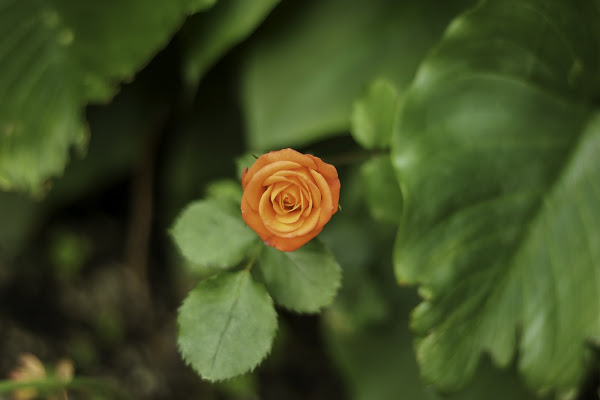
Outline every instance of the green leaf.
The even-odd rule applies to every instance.
[[[439,395],[420,379],[408,325],[409,311],[416,303],[417,297],[413,288],[397,288],[390,264],[390,256],[394,243],[395,232],[390,226],[377,224],[360,210],[345,210],[334,220],[322,239],[326,241],[344,268],[344,282],[333,304],[323,313],[322,324],[325,347],[346,385],[346,392],[352,400],[395,400],[399,399],[422,400],[445,399],[449,400],[486,399],[535,399],[534,395],[528,395],[523,386],[512,371],[503,373],[486,368],[485,373],[477,375],[472,386],[452,396]],[[348,182],[347,186],[357,182]]]
[[[291,2],[280,6],[275,12],[288,13],[284,24],[279,24],[275,13],[254,42],[254,46],[250,49],[243,73],[243,101],[250,148],[264,150],[289,146],[297,146],[345,132],[349,128],[353,102],[360,97],[369,83],[379,77],[389,79],[402,94],[412,79],[419,62],[438,39],[450,19],[470,1],[441,2],[430,0],[417,2],[377,0],[368,2],[360,2],[349,0],[333,0],[321,2]]]
[[[182,254],[191,262],[203,266],[209,266],[225,268],[234,266],[240,263],[246,256],[253,244],[257,243],[257,236],[245,223],[241,216],[241,212],[238,206],[227,201],[215,199],[209,199],[195,202],[185,208],[177,219],[171,231],[173,237]]]
[[[374,219],[385,222],[389,222],[399,224],[402,217],[402,209],[403,205],[402,196],[392,164],[389,156],[381,156],[369,160],[362,165],[361,172],[365,196],[369,210]]]
[[[136,71],[159,49],[164,46],[187,14],[209,5],[214,1],[196,1],[180,0],[155,4],[151,8],[144,0],[109,1],[85,3],[65,0],[50,2],[38,0],[21,1],[13,0],[0,0],[0,96],[3,100],[0,110],[0,188],[4,190],[24,190],[39,194],[44,191],[43,183],[49,178],[61,174],[68,160],[70,147],[75,146],[82,152],[88,140],[87,130],[83,117],[83,108],[89,100],[107,100],[115,92],[117,84],[124,79],[131,79]]]
[[[184,41],[184,79],[192,86],[196,86],[206,72],[226,51],[241,41],[251,33],[277,4],[280,0],[221,0],[214,8],[207,12],[198,15],[191,18],[182,33]]]
[[[325,338],[329,351],[345,382],[353,400],[395,400],[399,399],[422,400],[506,400],[532,400],[541,398],[528,392],[514,371],[499,371],[490,367],[488,362],[478,373],[472,384],[457,393],[449,394],[437,394],[420,379],[418,367],[411,344],[411,338],[404,315],[396,317],[396,321],[386,321],[378,326],[358,331],[347,330],[342,321],[337,321],[338,315],[328,310],[325,320]]]
[[[294,252],[283,252],[267,246],[261,253],[259,257],[259,266],[266,285],[270,293],[278,304],[294,311],[311,313],[318,311],[332,302],[340,285],[341,277],[341,269],[329,249],[315,239]]]
[[[254,163],[257,159],[259,155],[257,155],[250,153],[246,153],[236,158],[235,162],[238,173],[238,177],[241,182],[241,179],[244,169],[248,168],[249,169]]]
[[[4,269],[8,271],[7,264],[13,264],[11,259],[23,251],[27,251],[27,244],[36,230],[36,221],[39,221],[44,211],[39,203],[21,194],[13,193],[8,193],[0,191],[0,219],[2,222],[0,225],[0,263],[5,265]]]
[[[231,378],[253,369],[269,352],[277,327],[277,318],[272,300],[263,286],[259,283],[254,281],[247,270],[234,273],[224,273],[202,282],[188,295],[179,311],[178,320],[179,328],[178,345],[183,358],[204,378],[210,380],[219,380]]]
[[[166,45],[171,36],[183,22],[186,16],[198,11],[208,8],[214,4],[216,0],[178,0],[154,4],[151,8],[144,0],[109,1],[85,4],[68,0],[57,0],[55,9],[51,10],[58,26],[68,29],[72,33],[69,55],[73,59],[63,59],[62,63],[67,64],[71,63],[76,65],[78,74],[71,78],[83,87],[86,99],[97,100],[106,100],[113,94],[119,81],[132,79],[134,73],[148,61],[153,54]]]
[[[215,181],[208,185],[206,189],[206,196],[210,198],[228,201],[234,204],[240,205],[243,192],[242,187],[240,182],[235,181],[228,179],[222,179],[224,180]]]
[[[363,147],[369,149],[382,149],[389,148],[391,139],[399,109],[398,93],[392,83],[384,79],[377,79],[370,85],[366,95],[354,103],[351,118],[351,133],[355,140]]]
[[[574,390],[584,377],[588,351],[586,342],[600,340],[600,251],[600,210],[598,200],[600,189],[600,118],[590,119],[588,98],[600,94],[598,72],[600,53],[599,11],[586,1],[517,0],[487,3],[452,22],[439,46],[423,64],[405,101],[399,129],[392,143],[392,158],[405,198],[405,214],[398,233],[394,257],[397,278],[400,282],[419,284],[424,301],[413,313],[412,326],[417,336],[417,355],[424,379],[447,391],[459,388],[472,377],[482,354],[487,352],[498,366],[509,365],[517,353],[519,370],[529,384],[540,391],[552,389],[564,393]]]
[[[65,169],[61,179],[52,182],[52,188],[44,198],[44,205],[51,207],[62,207],[114,183],[118,179],[127,179],[148,151],[151,138],[155,136],[158,126],[164,126],[172,99],[156,82],[156,74],[150,71],[142,73],[136,77],[136,82],[125,87],[106,105],[90,107],[86,109],[86,118],[92,138],[87,148],[85,157],[72,160]]]

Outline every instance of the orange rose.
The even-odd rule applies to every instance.
[[[284,149],[265,154],[258,158],[250,169],[246,168],[242,176],[242,184],[244,191],[241,203],[242,216],[245,221],[261,238],[266,244],[282,251],[294,251],[305,244],[321,232],[323,227],[338,209],[340,185],[336,168],[311,155],[302,154],[292,149]]]

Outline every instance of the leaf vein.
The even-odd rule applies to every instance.
[[[211,359],[211,363],[210,370],[213,371],[219,353],[226,333],[230,325],[233,318],[233,312],[238,303],[241,296],[242,287],[246,281],[249,275],[247,271],[242,271],[240,281],[236,290],[234,298],[228,312],[227,319],[223,329],[221,333],[214,353]]]

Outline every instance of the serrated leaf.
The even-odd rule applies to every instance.
[[[323,312],[321,325],[328,354],[346,385],[346,392],[352,400],[397,400],[401,399],[428,400],[535,399],[533,395],[529,396],[511,371],[511,379],[503,379],[507,373],[479,374],[473,382],[473,387],[450,396],[438,394],[420,378],[413,347],[413,337],[409,331],[408,321],[409,311],[417,302],[417,296],[413,288],[398,288],[390,267],[390,256],[394,243],[395,231],[391,226],[378,224],[366,215],[362,207],[349,207],[334,220],[319,237],[328,244],[343,267],[343,284],[333,304]],[[346,175],[345,180],[345,196],[352,195],[353,187],[363,188],[363,184],[358,175]]]
[[[317,240],[313,240],[294,252],[283,252],[267,246],[261,253],[259,257],[259,266],[266,285],[270,293],[278,304],[294,311],[311,313],[318,311],[332,302],[340,285],[341,277],[341,270],[339,265],[328,248]]]
[[[399,224],[402,217],[402,211],[403,205],[402,194],[389,156],[381,156],[369,160],[361,166],[361,174],[364,190],[364,195],[366,199],[369,210],[374,219],[385,222],[389,222]]]
[[[249,35],[263,20],[280,0],[256,0],[252,1],[240,0],[222,0],[208,12],[192,17],[182,34],[184,41],[184,77],[189,85],[195,86],[210,67],[229,49]]]
[[[69,53],[71,59],[61,60],[66,64],[72,63],[76,65],[78,74],[70,78],[83,87],[86,100],[105,100],[113,94],[119,81],[133,78],[134,73],[147,62],[152,55],[166,45],[171,36],[183,22],[185,17],[198,11],[206,9],[214,4],[216,0],[179,0],[157,3],[150,8],[145,0],[108,1],[85,4],[68,0],[55,1],[56,8],[52,11],[58,22],[58,26],[71,32],[71,49]]]
[[[183,358],[204,378],[210,380],[221,380],[231,378],[249,371],[259,364],[269,351],[277,328],[277,316],[271,299],[262,284],[254,281],[247,270],[233,273],[223,273],[213,278],[201,282],[188,296],[179,310],[178,319],[179,330],[178,345]]]
[[[441,43],[421,67],[405,101],[399,131],[393,140],[392,159],[403,189],[406,210],[395,245],[395,269],[399,282],[419,284],[424,301],[413,313],[412,326],[417,336],[417,354],[424,379],[447,391],[463,386],[472,376],[483,353],[489,353],[496,364],[506,367],[518,353],[518,368],[529,384],[538,390],[556,390],[563,393],[575,391],[585,374],[588,340],[597,341],[600,337],[600,247],[600,184],[600,119],[591,119],[589,98],[600,93],[597,74],[600,52],[599,11],[586,1],[520,1],[488,2],[452,22]]]
[[[183,210],[172,228],[171,233],[182,254],[191,262],[203,266],[209,266],[225,268],[234,266],[240,263],[246,256],[253,244],[257,243],[257,236],[243,221],[239,207],[229,201],[214,199],[208,199],[193,203]]]
[[[50,3],[38,0],[21,1],[15,0],[0,0],[0,96],[2,103],[0,110],[0,188],[4,190],[18,190],[41,194],[47,179],[61,174],[68,160],[70,148],[74,146],[83,151],[88,139],[87,130],[83,117],[83,108],[88,101],[106,100],[114,93],[119,82],[132,76],[159,49],[163,46],[187,14],[207,5],[211,2],[181,0],[154,4],[151,8],[144,0],[81,2],[62,0]]]
[[[385,321],[374,328],[357,331],[348,331],[341,321],[336,320],[339,316],[328,310],[325,321],[325,340],[333,361],[337,366],[354,400],[396,400],[400,399],[421,400],[534,400],[543,398],[529,393],[514,371],[499,371],[491,367],[487,361],[478,373],[472,383],[459,392],[451,394],[439,394],[420,379],[418,366],[411,345],[412,341],[404,315],[396,316],[395,321]],[[401,308],[402,304],[395,307]]]
[[[397,91],[392,83],[384,79],[379,78],[370,84],[367,92],[364,96],[354,103],[351,118],[351,133],[354,139],[363,147],[369,149],[382,149],[389,148],[399,109],[399,99]]]
[[[352,105],[371,81],[378,77],[388,78],[402,94],[412,79],[419,62],[438,39],[450,19],[472,1],[437,2],[432,0],[416,2],[378,0],[367,2],[359,2],[348,0],[335,0],[323,2],[304,2],[281,4],[276,11],[289,15],[284,24],[278,24],[278,18],[272,18],[272,24],[266,24],[249,51],[242,78],[243,102],[250,147],[261,151],[289,146],[297,146],[345,132],[349,129]]]

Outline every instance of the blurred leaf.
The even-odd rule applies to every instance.
[[[412,349],[412,339],[408,331],[405,320],[401,319],[402,323],[388,321],[386,324],[359,331],[347,331],[335,323],[335,316],[328,311],[325,334],[327,346],[348,385],[349,400],[394,400],[399,399],[422,400],[436,400],[440,399],[455,400],[500,400],[509,399],[516,400],[539,399],[525,389],[514,373],[496,370],[487,365],[478,374],[472,385],[453,395],[440,395],[421,381],[417,364]]]
[[[236,160],[236,165],[238,173],[238,178],[241,180],[242,175],[245,168],[250,168],[254,163],[260,155],[255,155],[251,153],[246,153],[246,154],[239,156]]]
[[[364,212],[357,210],[353,213],[343,212],[333,222],[333,231],[328,230],[325,239],[332,244],[332,249],[344,268],[344,283],[334,303],[323,314],[323,329],[326,348],[347,386],[348,399],[357,400],[385,400],[408,399],[412,400],[461,399],[533,399],[513,374],[485,368],[471,387],[452,396],[439,396],[419,378],[419,372],[412,346],[413,340],[408,328],[409,311],[418,300],[413,290],[399,289],[395,282],[388,257],[394,245],[393,239],[395,232],[387,225],[378,224],[366,217]],[[344,181],[350,180],[349,185],[356,184],[357,179],[348,176]],[[330,239],[340,240],[333,243]]]
[[[600,209],[597,196],[600,191],[600,116],[590,121],[587,100],[598,92],[600,51],[599,10],[586,1],[519,1],[488,2],[454,21],[436,51],[422,65],[404,105],[399,132],[394,138],[392,159],[405,196],[405,213],[395,245],[395,269],[399,282],[419,284],[424,301],[413,313],[412,326],[417,336],[417,355],[424,379],[447,391],[459,388],[471,378],[483,353],[489,353],[496,365],[508,366],[519,349],[518,368],[531,386],[539,390],[554,389],[564,393],[574,390],[584,377],[587,353],[586,341],[600,338],[600,285],[597,271],[600,261]]]
[[[219,391],[226,395],[225,399],[245,399],[249,400],[259,398],[257,394],[258,392],[257,377],[253,374],[245,374],[215,384]]]
[[[179,27],[187,16],[212,6],[217,0],[179,0],[157,3],[150,8],[145,0],[107,1],[95,3],[83,3],[70,0],[56,0],[56,9],[47,9],[42,12],[50,13],[58,28],[70,30],[71,36],[69,55],[74,58],[61,60],[64,64],[75,63],[79,74],[70,78],[83,87],[86,99],[97,100],[106,100],[114,93],[117,83],[122,80],[131,80],[135,72],[158,50],[166,45],[171,36]]]
[[[398,399],[427,400],[447,399],[451,400],[482,399],[533,399],[512,373],[496,371],[485,367],[471,387],[451,396],[437,395],[434,389],[421,380],[413,348],[413,340],[408,327],[409,310],[416,304],[417,298],[413,290],[397,287],[388,256],[393,248],[395,231],[390,226],[377,223],[367,217],[362,210],[341,213],[332,223],[333,230],[327,230],[325,238],[344,268],[344,281],[334,303],[323,314],[323,332],[327,350],[347,385],[348,398],[355,400],[394,400]],[[345,177],[351,186],[361,182],[354,177]]]
[[[234,266],[242,261],[253,244],[257,243],[257,236],[243,221],[239,207],[227,201],[215,199],[208,199],[193,203],[183,210],[172,228],[171,233],[182,254],[192,263],[202,266],[212,266],[225,268]]]
[[[385,297],[384,288],[370,276],[369,270],[364,269],[350,279],[350,283],[344,276],[344,287],[349,286],[345,291],[345,295],[339,297],[336,301],[332,312],[328,312],[326,316],[329,324],[336,329],[349,334],[379,323],[389,318],[392,305]]]
[[[72,160],[65,169],[64,175],[53,183],[52,188],[42,203],[52,208],[63,206],[111,184],[130,175],[148,151],[149,143],[165,125],[173,95],[164,89],[170,82],[160,82],[154,69],[161,66],[153,65],[136,76],[136,80],[133,84],[124,86],[110,103],[86,107],[86,116],[91,135],[85,157]]]
[[[351,118],[351,132],[354,139],[363,147],[369,149],[382,149],[389,148],[392,135],[395,126],[397,114],[399,109],[398,95],[393,85],[388,81],[384,79],[378,79],[371,83],[365,96],[354,103]]]
[[[216,181],[209,184],[206,190],[206,197],[211,198],[217,199],[230,202],[239,205],[243,194],[241,183],[239,182],[228,179],[224,179],[222,180]]]
[[[389,156],[380,156],[369,160],[362,165],[361,172],[364,188],[364,195],[366,199],[369,210],[373,218],[379,221],[388,222],[399,224],[401,220],[403,203],[402,196],[392,164]]]
[[[222,380],[242,374],[254,368],[266,355],[270,349],[277,325],[277,319],[273,303],[266,290],[261,284],[254,281],[247,270],[234,273],[224,273],[202,282],[188,295],[180,309],[178,319],[179,328],[178,345],[185,360],[204,378],[210,380]]]
[[[198,107],[194,112],[168,140],[160,185],[161,201],[164,205],[164,225],[168,225],[184,206],[204,195],[205,187],[218,178],[232,178],[236,173],[234,158],[243,151],[239,119],[235,116],[237,107],[228,90],[224,90],[224,81],[220,79],[204,81],[197,98]]]
[[[49,255],[50,261],[53,265],[55,274],[59,279],[67,281],[75,277],[81,270],[89,259],[93,248],[90,238],[80,234],[62,229],[54,232],[51,238],[49,246]]]
[[[114,346],[123,341],[127,332],[126,321],[120,311],[116,309],[105,309],[95,315],[93,321],[95,333],[105,345]]]
[[[294,252],[283,252],[267,246],[261,253],[259,257],[259,266],[267,288],[277,304],[298,312],[316,312],[331,303],[340,285],[341,277],[340,266],[326,246],[316,240],[313,240]]]
[[[241,41],[255,29],[275,6],[280,0],[220,0],[216,6],[209,11],[192,17],[185,26],[182,35],[184,39],[184,77],[189,85],[195,86],[210,67],[229,49]]]
[[[68,160],[70,147],[75,146],[82,151],[88,139],[86,126],[82,117],[84,105],[89,101],[107,100],[114,92],[119,81],[132,78],[133,74],[160,48],[164,45],[187,14],[210,5],[213,1],[180,0],[155,4],[150,8],[144,0],[96,2],[88,3],[65,0],[57,0],[51,4],[38,0],[21,1],[13,0],[0,0],[0,97],[3,101],[0,111],[0,188],[7,190],[26,190],[36,194],[44,192],[43,184],[48,178],[61,174]]]
[[[327,318],[334,315],[340,329],[355,331],[387,319],[395,307],[388,297],[392,291],[394,295],[398,292],[391,265],[391,254],[397,227],[387,224],[381,224],[369,217],[364,207],[364,189],[358,166],[353,166],[353,173],[347,174],[345,169],[341,178],[344,183],[344,198],[350,197],[350,206],[337,214],[335,219],[329,222],[326,229],[318,236],[331,250],[343,269],[343,283],[333,305],[334,313],[327,313]],[[357,196],[360,202],[351,198]],[[379,279],[380,273],[386,277]]]
[[[0,219],[3,223],[0,223],[0,261],[6,261],[17,255],[25,245],[27,241],[32,233],[41,214],[41,208],[39,204],[21,194],[13,193],[8,193],[0,191]]]
[[[420,2],[381,0],[362,2],[347,0],[311,1],[283,4],[276,11],[288,17],[279,19],[275,13],[250,50],[243,72],[243,101],[250,148],[262,150],[301,145],[344,132],[349,128],[352,105],[372,80],[378,77],[389,79],[401,93],[411,81],[418,64],[428,50],[438,39],[449,20],[471,1],[441,2],[430,0]]]

